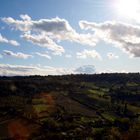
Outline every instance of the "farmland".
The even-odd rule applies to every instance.
[[[21,139],[46,140],[55,140],[53,139],[61,140],[65,139],[74,140],[129,140],[133,139],[138,140],[140,139],[140,73],[120,74],[114,73],[116,74],[106,74],[84,75],[75,75],[53,76],[47,76],[43,77],[39,76],[17,77],[1,77],[0,80],[0,140],[9,139],[13,139],[17,140]]]

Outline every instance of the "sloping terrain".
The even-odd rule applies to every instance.
[[[129,140],[133,138],[136,140],[140,140],[140,102],[139,104],[140,96],[140,74],[102,74],[100,75],[79,75],[57,76],[39,77],[41,76],[23,77],[1,77],[0,80],[0,139],[13,139],[17,140],[22,139],[28,140],[32,139],[43,140],[55,140],[53,139],[61,140],[66,139],[87,140],[91,139],[98,140],[111,140],[109,139],[118,140]]]

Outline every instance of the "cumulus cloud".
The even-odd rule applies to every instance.
[[[13,28],[15,28],[16,30],[25,31],[23,32],[28,31],[30,30],[32,26],[32,23],[29,19],[28,21],[26,16],[29,16],[27,15],[20,15],[20,16],[22,20],[18,20],[14,19],[11,17],[6,17],[2,18],[2,22],[3,21],[9,25]]]
[[[80,58],[85,59],[89,57],[93,58],[97,58],[101,60],[101,56],[100,55],[97,51],[93,50],[86,50],[85,48],[85,50],[81,52],[77,52],[77,58]]]
[[[33,35],[29,34],[25,34],[21,36],[23,37],[21,38],[25,38],[24,39],[40,46],[43,47],[47,48],[55,53],[55,54],[60,55],[65,52],[65,51],[62,46],[61,46],[57,44],[50,38],[44,34],[40,35]]]
[[[140,57],[140,26],[133,25],[121,22],[109,21],[101,23],[97,23],[84,21],[80,21],[79,24],[81,28],[82,29],[94,31],[95,35],[101,40],[104,40],[105,42],[115,44],[115,46],[120,48],[123,51],[131,55],[132,56],[136,57]]]
[[[15,53],[11,51],[7,50],[4,50],[3,53],[3,55],[8,56],[19,58],[28,59],[26,58],[32,57],[34,56],[27,54],[21,52]]]
[[[39,56],[44,57],[48,59],[51,59],[51,55],[50,57],[46,51],[46,53],[42,53],[36,52],[35,54]]]
[[[17,41],[13,40],[9,40],[1,35],[1,32],[0,34],[0,41],[1,43],[5,43],[15,46],[19,46],[20,45]]]
[[[47,49],[51,50],[53,54],[58,54],[60,55],[65,52],[63,46],[62,46],[58,44],[58,39],[60,42],[66,40],[82,44],[83,45],[95,46],[96,45],[98,41],[103,40],[108,43],[109,43],[113,44],[124,52],[128,53],[131,56],[136,57],[140,57],[140,26],[133,25],[122,22],[112,21],[108,21],[100,23],[91,22],[85,21],[79,21],[79,26],[84,30],[90,30],[89,32],[84,34],[76,32],[76,30],[72,28],[68,21],[65,19],[57,17],[56,18],[46,19],[33,20],[30,16],[26,15],[20,15],[20,19],[15,19],[11,17],[5,17],[1,20],[8,24],[13,28],[17,30],[20,30],[22,34],[22,38],[35,44],[42,47],[46,47]],[[9,43],[19,45],[15,43],[17,42],[9,42]],[[6,42],[8,41],[4,41],[2,42]]]
[[[42,42],[37,43],[37,45],[42,46],[46,46],[48,45],[50,47],[48,43],[44,42],[44,38],[46,38],[53,41],[55,43],[55,47],[60,46],[53,40],[57,40],[61,41],[66,40],[79,43],[83,45],[86,45],[95,46],[97,42],[98,41],[96,37],[92,37],[95,35],[93,34],[87,33],[89,34],[82,34],[78,33],[72,28],[67,20],[63,19],[58,17],[50,19],[45,19],[33,20],[27,15],[20,15],[21,20],[14,19],[11,17],[6,18],[2,18],[2,22],[3,21],[11,26],[11,27],[21,31],[24,35],[23,34],[23,38],[34,43],[32,37],[30,36],[35,36],[35,37],[40,39]],[[27,34],[28,32],[28,36],[27,38]],[[62,49],[62,46],[61,47]]]
[[[47,32],[51,34],[52,33],[56,34],[60,33],[64,34],[62,33],[68,32],[72,32],[74,31],[70,25],[69,25],[68,21],[64,19],[61,19],[58,17],[50,19],[41,19],[37,21],[32,21],[33,23],[33,29],[36,30]]]
[[[118,59],[119,57],[120,56],[113,54],[115,53],[109,52],[107,55],[108,58],[111,59]]]
[[[58,39],[61,40],[67,40],[76,42],[81,44],[95,46],[97,41],[94,37],[93,39],[93,35],[89,34],[80,34],[78,33],[72,28],[67,20],[56,17],[57,18],[47,19],[41,19],[37,21],[33,21],[32,24],[33,22],[32,30],[45,33],[47,35],[51,37],[52,38]]]
[[[94,74],[95,72],[95,66],[93,65],[84,65],[82,66],[77,68],[73,71],[77,74]]]

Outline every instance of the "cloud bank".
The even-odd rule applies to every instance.
[[[16,65],[4,64],[0,64],[0,70],[1,68],[0,75],[1,76],[20,76],[37,75],[43,75],[41,76],[50,75],[58,75],[75,74],[93,74],[95,73],[95,69],[94,65],[85,65],[77,68],[69,69],[62,68],[58,68],[47,66],[30,66]]]
[[[0,70],[1,68],[0,75],[3,76],[19,76],[17,75],[21,76],[20,75],[24,76],[33,75],[43,75],[41,76],[48,75],[61,75],[65,74],[72,73],[71,71],[67,69],[67,70],[63,68],[56,68],[47,66],[45,67],[30,66],[14,65],[4,64],[0,64]]]

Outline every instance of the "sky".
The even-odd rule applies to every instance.
[[[0,75],[50,75],[86,73],[90,74],[94,73],[111,72],[140,72],[140,2],[137,0],[72,0],[27,0],[29,1],[21,0],[0,0]]]

